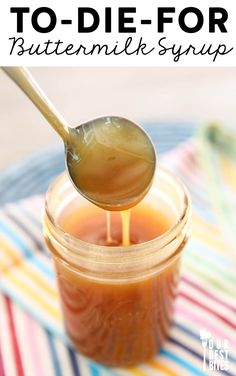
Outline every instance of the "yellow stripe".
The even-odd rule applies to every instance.
[[[221,235],[220,228],[213,225],[209,223],[201,217],[195,213],[193,216],[193,218],[192,235],[198,240],[200,240],[215,249],[213,250],[225,254],[227,249],[225,242],[222,239]],[[199,226],[195,226],[196,222]]]
[[[1,278],[1,274],[3,274],[7,268],[8,267],[8,263],[7,260],[3,260],[5,261],[1,260],[1,259],[1,255],[0,254],[0,258],[1,262],[0,260],[0,274],[1,272],[0,276]]]
[[[2,271],[4,271],[10,267],[10,266],[19,264],[23,260],[22,256],[23,255],[18,252],[12,249],[12,247],[9,247],[9,246],[4,240],[0,239],[0,249],[1,253],[2,253],[7,256],[7,257],[12,263],[11,265],[7,265],[2,262],[0,262],[0,265],[2,269]]]
[[[23,265],[22,263],[21,269],[37,284],[48,294],[54,298],[59,298],[58,295],[56,288],[55,289],[49,286],[47,282],[46,282],[39,276],[35,274],[30,270],[30,266],[24,263]]]
[[[126,370],[130,372],[132,375],[137,376],[148,376],[148,374],[135,367],[131,367],[133,368],[127,368]]]
[[[227,158],[223,156],[222,156],[220,160],[220,163],[223,174],[226,181],[231,187],[236,193],[236,170],[231,161]]]
[[[44,290],[49,295],[53,297],[54,298],[58,298],[58,295],[57,290],[49,286],[41,277],[37,275],[31,270],[29,265],[25,263],[25,259],[24,259],[17,257],[13,249],[9,247],[6,243],[0,240],[0,245],[3,246],[6,251],[6,252],[3,253],[7,253],[7,257],[12,261],[11,267],[21,263],[20,268],[25,274]],[[9,269],[8,265],[3,266],[1,271],[5,272]]]
[[[9,246],[9,244],[6,240],[1,237],[1,234],[0,237],[0,248],[2,252],[8,254],[8,252],[11,254],[16,256],[17,255],[19,259],[19,257],[20,255],[22,259],[23,257],[23,256],[21,252],[16,248],[14,248],[11,246]]]
[[[21,258],[15,258],[14,262],[12,262],[12,258],[7,255],[7,259],[5,260],[4,261],[0,255],[0,260],[1,258],[0,266],[0,270],[1,274],[3,274],[5,273],[14,266],[19,264],[23,261],[22,260]],[[5,256],[5,253],[4,254]]]
[[[213,238],[205,233],[204,234],[199,231],[195,229],[192,230],[192,235],[198,239],[196,240],[200,240],[205,243],[209,245],[213,248],[214,248],[214,251],[218,251],[222,253],[226,254],[227,247],[226,245],[221,239],[217,238]]]
[[[61,320],[61,315],[59,311],[51,306],[38,294],[37,295],[35,291],[33,291],[33,287],[32,285],[32,290],[29,285],[27,285],[14,274],[14,270],[10,271],[9,269],[9,273],[4,277],[7,279],[19,289],[23,291],[25,295],[33,301],[45,311],[55,319],[57,320]]]
[[[151,360],[145,363],[147,364],[147,365],[164,373],[164,375],[173,376],[180,376],[180,374],[178,374],[174,371],[164,365],[160,363],[155,360]]]
[[[179,376],[181,375],[177,373],[168,367],[160,363],[155,360],[152,360],[145,362],[145,365],[149,366],[159,371],[164,373],[164,375],[173,376]],[[133,375],[136,376],[147,376],[148,374],[136,367],[126,369]]]

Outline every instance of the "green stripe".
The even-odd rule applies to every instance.
[[[228,271],[225,271],[220,268],[219,267],[214,261],[210,262],[204,256],[204,254],[202,258],[198,253],[198,255],[190,249],[187,250],[190,251],[185,253],[183,258],[187,258],[189,261],[193,261],[195,265],[197,261],[198,264],[200,268],[202,266],[209,268],[207,269],[214,269],[214,273],[216,273],[216,277],[221,276],[226,280],[231,283],[232,283],[235,288],[236,283],[236,279],[234,275],[229,273]]]
[[[225,229],[225,235],[226,237],[229,230],[232,237],[232,241],[236,242],[235,232],[236,224],[235,212],[231,208],[232,206],[228,199],[224,188],[225,184],[222,184],[225,180],[220,172],[221,171],[219,162],[220,156],[223,152],[229,157],[234,158],[236,154],[236,138],[235,134],[225,130],[222,128],[214,124],[210,124],[202,128],[199,133],[198,145],[198,149],[200,157],[200,162],[202,170],[205,171],[205,175],[207,180],[207,187],[209,190],[209,196],[213,206],[218,214],[221,228]]]
[[[185,272],[190,272],[199,276],[200,276],[200,278],[206,281],[213,286],[225,294],[229,296],[234,299],[235,299],[235,293],[233,290],[232,292],[228,289],[223,286],[222,283],[216,280],[217,276],[214,278],[208,275],[206,271],[206,273],[197,269],[190,263],[185,259],[184,261],[183,259],[183,269],[187,271]]]

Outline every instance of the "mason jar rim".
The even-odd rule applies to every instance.
[[[79,239],[68,233],[57,223],[50,211],[50,198],[59,184],[65,179],[66,172],[59,175],[50,186],[46,194],[45,207],[45,219],[44,219],[47,229],[56,242],[57,242],[67,250],[67,255],[69,253],[75,257],[82,257],[97,263],[105,262],[120,263],[122,257],[122,263],[132,263],[135,259],[139,260],[145,257],[154,251],[159,252],[176,238],[188,224],[191,210],[191,202],[189,193],[182,181],[171,172],[164,168],[159,166],[157,169],[154,179],[154,185],[156,179],[162,175],[165,179],[172,180],[182,194],[183,208],[176,222],[165,232],[159,236],[151,240],[142,243],[130,245],[127,253],[127,247],[121,246],[106,246],[89,243]]]

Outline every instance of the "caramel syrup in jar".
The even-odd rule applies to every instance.
[[[65,326],[68,335],[77,350],[98,362],[111,366],[131,366],[146,360],[155,355],[167,337],[173,314],[173,307],[179,272],[179,256],[187,238],[187,210],[188,200],[184,189],[176,179],[160,168],[156,184],[151,187],[155,170],[156,160],[154,148],[141,129],[131,126],[127,120],[118,124],[114,118],[110,121],[100,124],[98,120],[87,129],[75,155],[68,148],[67,159],[71,177],[74,184],[84,197],[89,199],[93,204],[87,202],[81,205],[82,196],[74,196],[75,191],[60,179],[49,192],[46,204],[45,238],[54,257]],[[85,131],[82,125],[80,131]]]
[[[55,257],[55,263],[66,330],[75,347],[83,354],[97,361],[110,366],[124,366],[133,365],[148,359],[155,355],[166,338],[171,324],[175,294],[179,271],[179,263],[178,258],[174,260],[170,264],[157,274],[144,278],[119,282],[111,280],[105,282],[81,275]],[[122,245],[124,238],[122,234],[121,215],[115,212],[109,213],[110,223],[107,228],[106,212],[98,207],[89,204],[77,211],[62,215],[59,221],[60,226],[68,233],[88,243],[110,246]],[[141,203],[131,210],[130,233],[130,244],[143,243],[153,239],[166,232],[171,226],[167,218],[147,204]],[[51,253],[55,253],[50,243]],[[123,251],[129,253],[129,247]]]

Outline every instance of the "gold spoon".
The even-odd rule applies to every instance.
[[[140,126],[125,118],[114,116],[105,116],[91,120],[74,128],[72,128],[54,107],[26,68],[20,67],[4,67],[2,68],[30,99],[61,137],[64,141],[66,166],[70,177],[76,189],[87,199],[97,205],[107,210],[125,210],[135,205],[143,198],[150,188],[155,171],[156,161],[155,149],[149,137]]]

